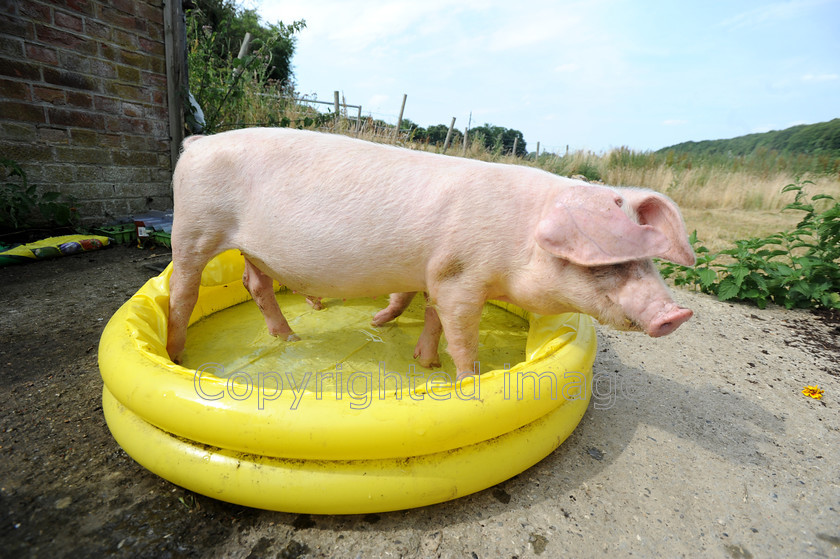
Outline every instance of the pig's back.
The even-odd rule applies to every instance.
[[[514,206],[534,202],[522,194],[519,177],[533,175],[529,169],[484,163],[360,141],[341,136],[288,129],[244,129],[196,140],[184,153],[175,178],[176,221],[189,215],[207,224],[207,216],[213,216],[209,234],[220,236],[222,248],[238,248],[255,259],[259,266],[276,277],[297,278],[287,283],[310,294],[357,294],[361,286],[372,292],[422,289],[428,262],[444,251],[490,237],[496,242],[507,234],[512,215],[524,212]],[[342,281],[330,281],[330,276],[340,270]],[[337,285],[350,286],[345,293]]]

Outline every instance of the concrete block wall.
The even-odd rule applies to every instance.
[[[171,190],[170,133],[168,115],[163,0],[0,0],[0,156],[17,162],[41,191],[58,191],[75,197],[84,223],[95,224],[150,209],[164,209],[172,206]]]

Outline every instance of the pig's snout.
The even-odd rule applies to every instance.
[[[645,332],[652,337],[660,337],[668,335],[693,316],[693,311],[684,307],[673,306],[675,307],[659,314],[647,325]]]

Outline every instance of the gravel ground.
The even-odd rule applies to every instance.
[[[107,250],[0,269],[0,367],[2,371],[0,434],[0,548],[7,557],[80,557],[114,555],[140,557],[560,557],[632,556],[649,557],[840,557],[840,341],[837,315],[720,303],[705,295],[677,290],[677,302],[695,309],[695,317],[669,337],[656,339],[599,328],[600,345],[594,369],[613,381],[599,384],[586,415],[572,436],[545,460],[502,484],[448,503],[399,512],[350,516],[315,516],[269,512],[228,504],[186,491],[141,468],[110,437],[101,412],[101,383],[96,358],[99,335],[112,313],[169,259],[165,251],[117,247]],[[802,387],[817,384],[826,391],[821,401],[802,395]]]

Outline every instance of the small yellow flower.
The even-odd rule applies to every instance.
[[[824,391],[818,387],[818,385],[813,386],[806,386],[802,391],[803,394],[810,397],[815,399],[820,400]]]

